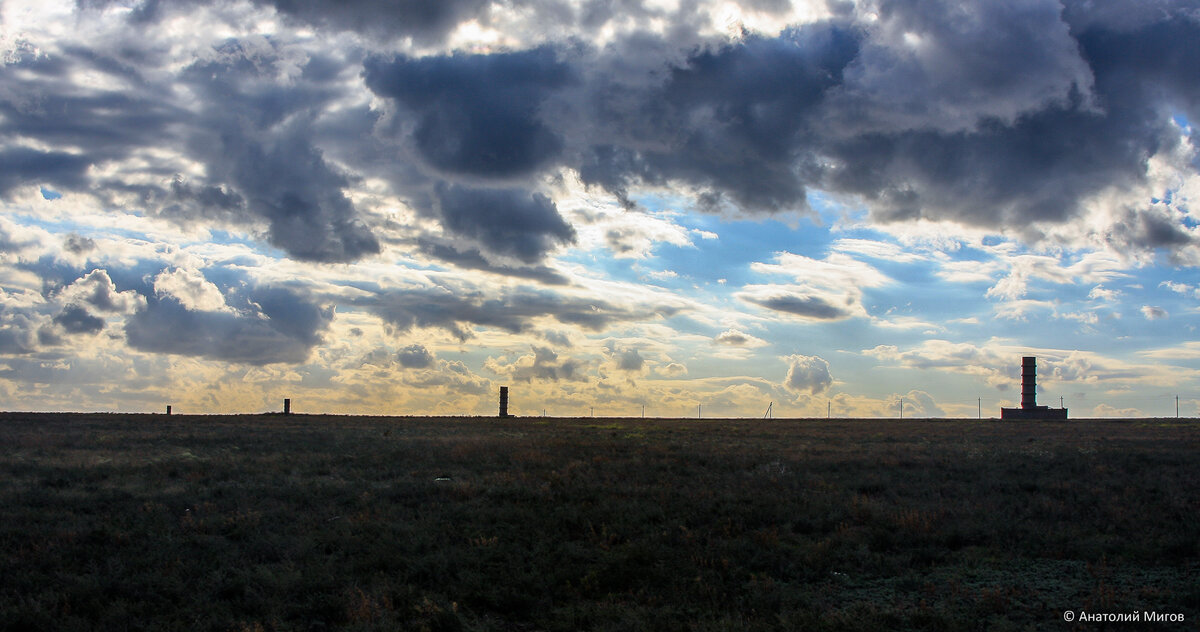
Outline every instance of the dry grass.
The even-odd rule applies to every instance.
[[[281,416],[217,417],[13,414],[0,416],[0,503],[5,513],[0,525],[0,629],[427,630],[1063,629],[1062,610],[1183,612],[1191,624],[1200,619],[1200,424],[1184,421],[1096,421],[1037,424],[963,421],[693,421],[598,419],[435,419]]]

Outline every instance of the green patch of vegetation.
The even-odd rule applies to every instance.
[[[0,414],[0,547],[0,630],[56,629],[207,630],[694,630],[1059,629],[1063,610],[1181,612],[1190,623],[1200,618],[1200,525],[1195,518],[1200,502],[1200,425],[1103,422],[1050,424],[864,421],[642,421],[437,419],[277,416],[218,417]]]

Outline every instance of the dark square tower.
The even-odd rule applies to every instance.
[[[1036,356],[1024,356],[1022,362],[1021,408],[1001,408],[1001,419],[1006,420],[1067,420],[1067,408],[1052,409],[1047,406],[1039,406],[1036,402]]]

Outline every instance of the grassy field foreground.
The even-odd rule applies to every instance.
[[[1195,628],[1200,611],[1200,423],[1096,421],[1037,424],[960,421],[812,421],[514,420],[272,416],[218,417],[0,414],[0,630],[686,630],[1071,629],[1062,612],[1183,614],[1187,623],[1155,626]]]

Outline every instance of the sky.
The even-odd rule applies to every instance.
[[[207,413],[279,411],[286,396],[297,413],[496,414],[498,387],[509,386],[516,415],[695,417],[832,416],[991,417],[1020,401],[1020,357],[1038,356],[1039,403],[1070,408],[1072,417],[1175,416],[1200,415],[1200,214],[1200,141],[1199,2],[1156,0],[999,0],[981,3],[940,0],[401,0],[0,0],[0,409]]]

